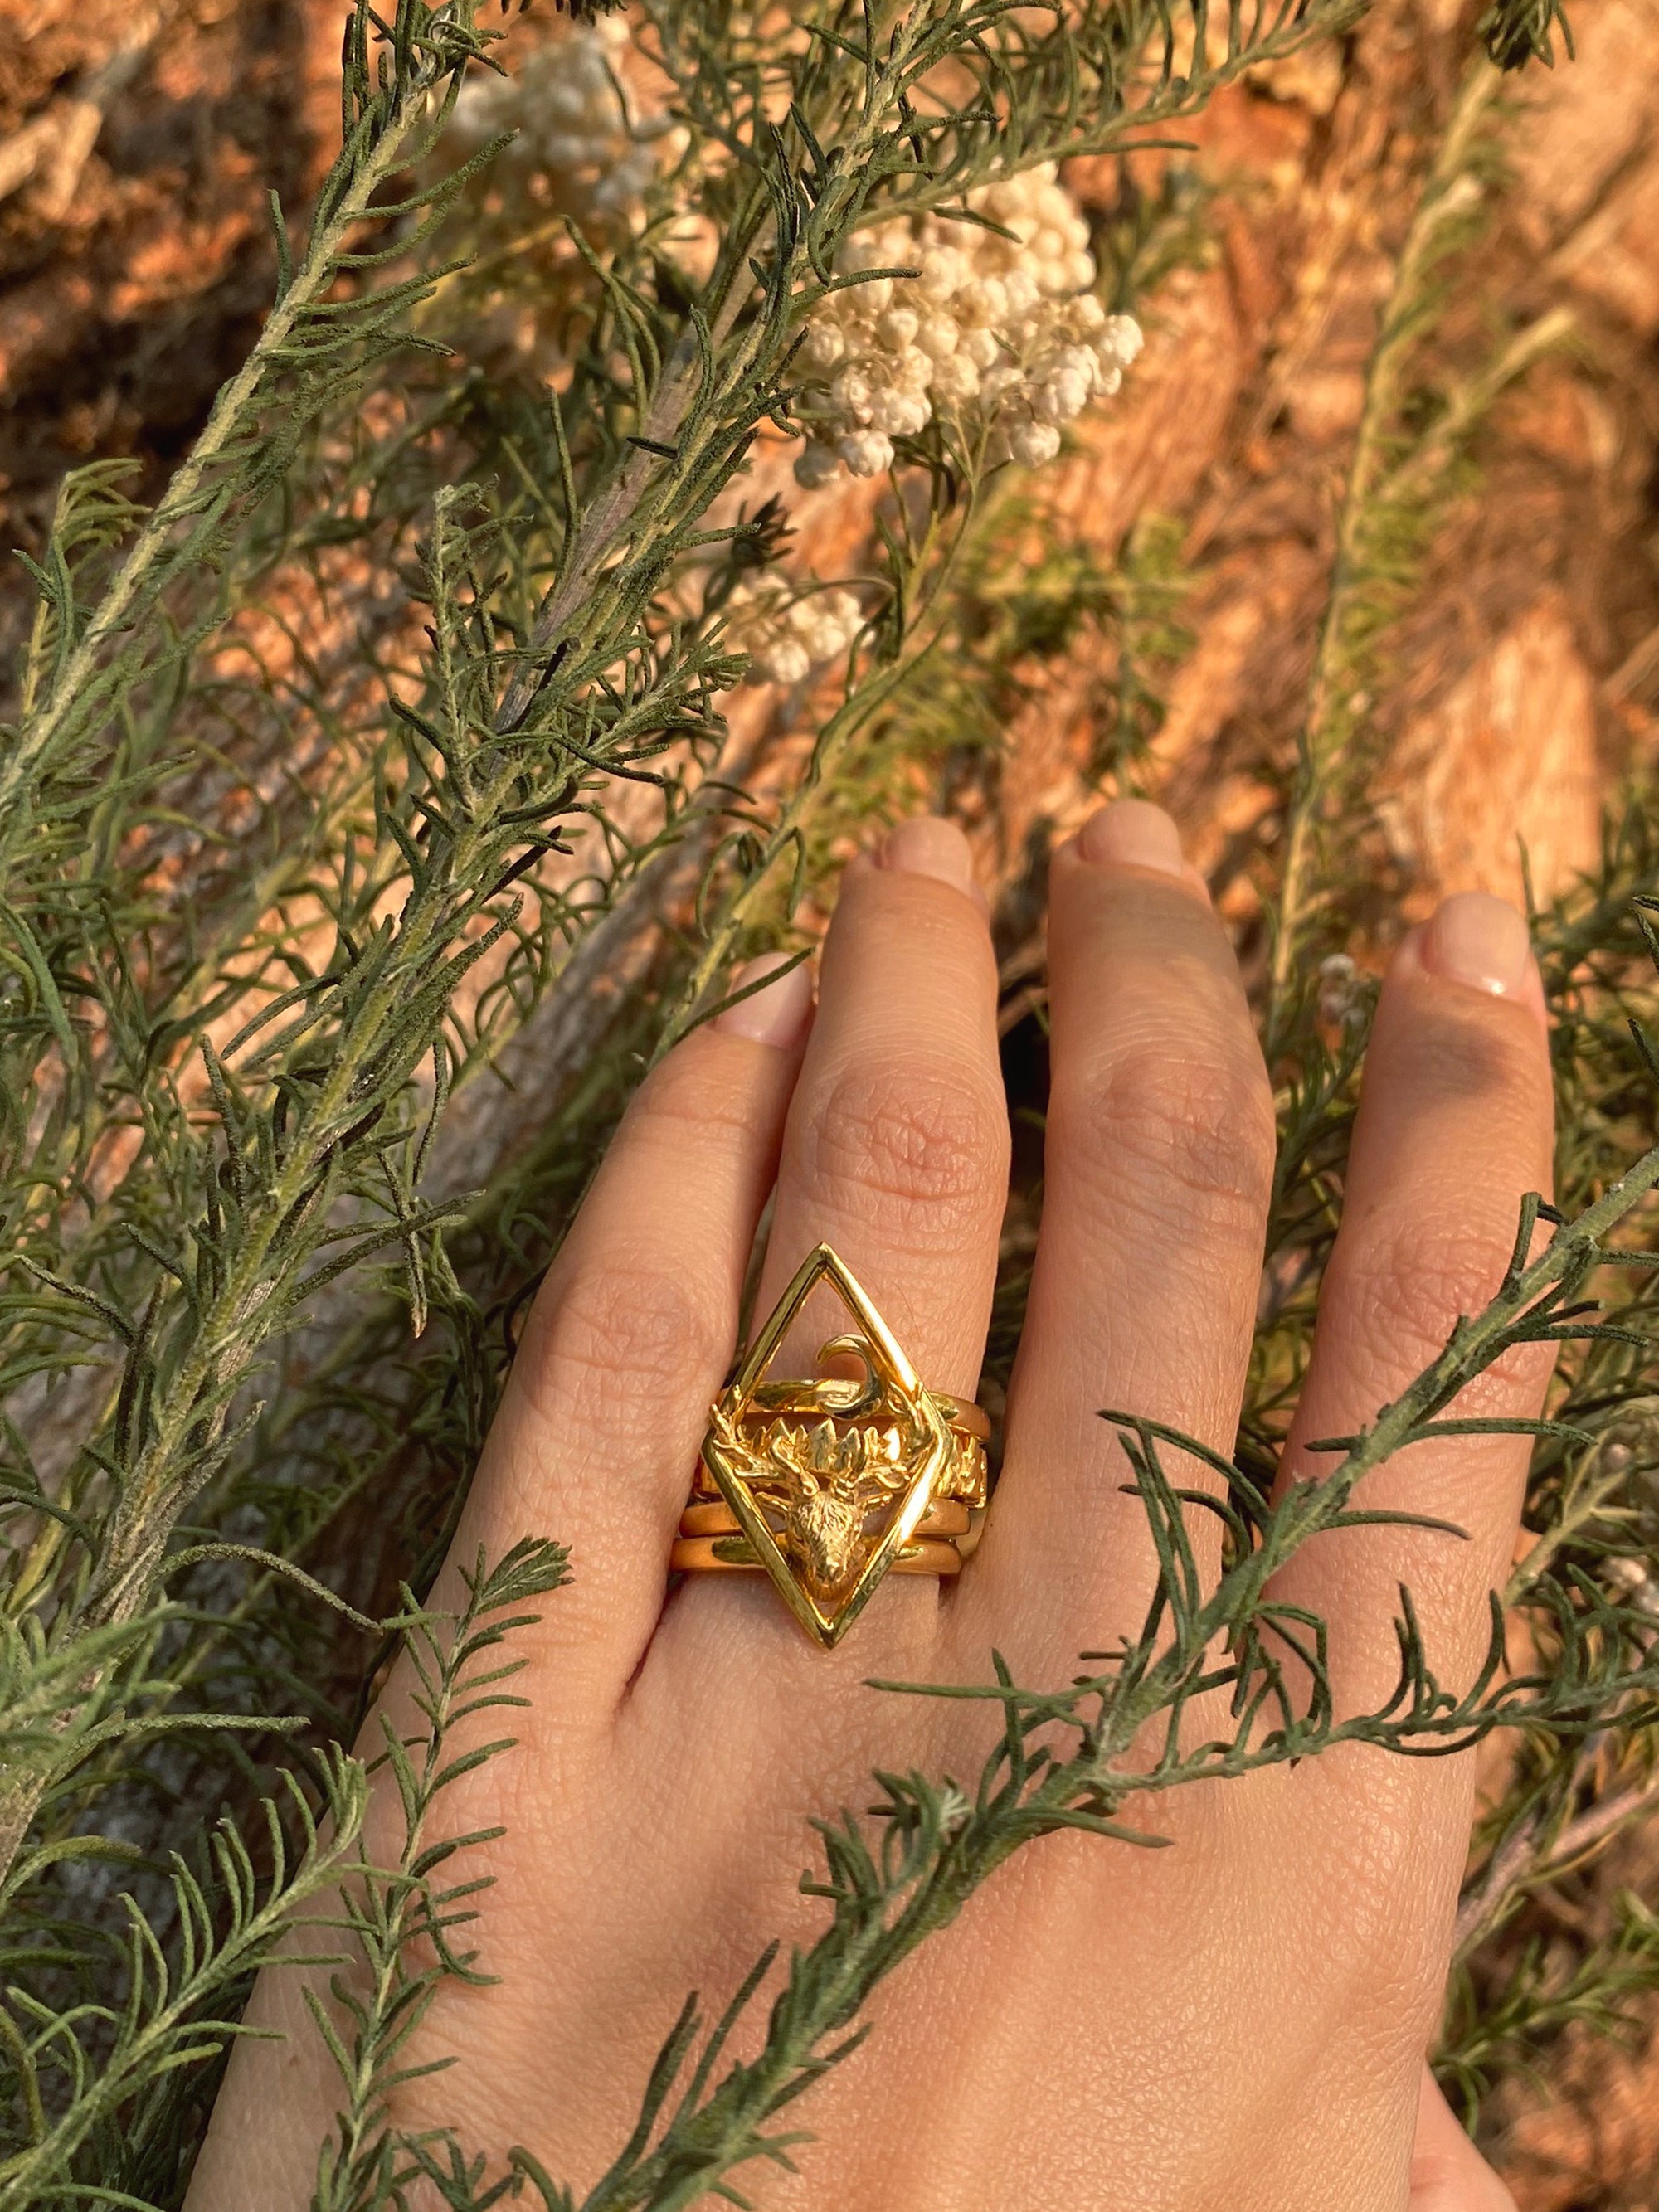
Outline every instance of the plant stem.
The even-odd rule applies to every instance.
[[[1565,1874],[1578,1859],[1609,1838],[1620,1826],[1649,1811],[1659,1796],[1659,1773],[1592,1803],[1548,1839],[1544,1820],[1535,1817],[1516,1830],[1492,1856],[1477,1884],[1461,1900],[1454,1927],[1453,1960],[1464,1958],[1492,1931],[1516,1893]],[[1540,1863],[1540,1848],[1547,1853],[1543,1864]]]

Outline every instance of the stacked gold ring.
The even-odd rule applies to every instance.
[[[669,1565],[680,1572],[765,1571],[800,1625],[821,1645],[836,1643],[888,1572],[954,1577],[975,1548],[987,1503],[988,1419],[976,1405],[925,1387],[860,1285],[830,1248],[820,1244],[802,1266],[714,1406]],[[859,1327],[822,1346],[819,1367],[856,1362],[862,1381],[840,1375],[773,1382],[764,1371],[810,1292],[827,1280]]]
[[[978,1543],[986,1503],[988,1419],[977,1405],[941,1393],[928,1394],[953,1436],[951,1464],[933,1486],[930,1504],[891,1563],[890,1572],[951,1577],[957,1574]],[[682,1516],[670,1565],[682,1571],[753,1571],[763,1565],[704,1462],[700,1463],[691,1497]],[[757,1455],[764,1453],[769,1436],[779,1425],[801,1419],[848,1417],[859,1385],[821,1380],[760,1386],[755,1402],[766,1407],[764,1419],[744,1419],[738,1431]]]

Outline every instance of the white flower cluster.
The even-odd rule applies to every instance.
[[[798,479],[809,488],[829,482],[842,469],[872,477],[891,465],[894,437],[916,434],[939,413],[989,426],[993,456],[1036,466],[1059,452],[1061,426],[1096,397],[1114,394],[1144,342],[1133,317],[1108,315],[1089,288],[1096,274],[1085,222],[1049,164],[970,191],[965,204],[1000,229],[938,218],[898,219],[853,238],[839,257],[839,270],[916,268],[915,279],[877,276],[832,294],[811,313],[799,355],[811,389],[807,408],[812,435],[795,468]]]
[[[1318,1012],[1320,1020],[1334,1028],[1362,1022],[1364,1014],[1364,981],[1355,961],[1346,953],[1334,952],[1322,959],[1318,970]]]
[[[615,78],[629,34],[620,17],[605,15],[531,52],[511,77],[484,73],[468,79],[457,100],[447,135],[453,149],[464,157],[506,130],[519,134],[491,167],[491,181],[506,198],[527,198],[595,228],[637,228],[643,218],[646,195],[658,172],[684,151],[686,133],[661,113],[629,114]]]
[[[797,586],[777,567],[767,567],[739,580],[727,602],[727,643],[750,656],[750,679],[792,684],[803,680],[812,669],[843,654],[859,632],[864,619],[855,596],[839,587],[797,595]]]

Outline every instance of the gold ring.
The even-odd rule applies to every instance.
[[[678,1571],[766,1571],[804,1631],[826,1649],[838,1642],[888,1572],[954,1577],[976,1545],[986,1504],[988,1419],[978,1406],[926,1388],[862,1287],[832,1248],[821,1243],[803,1263],[712,1409],[697,1473],[669,1562]],[[865,1370],[862,1381],[836,1377],[772,1382],[764,1372],[807,1297],[822,1280],[836,1290],[857,1327],[823,1345],[819,1363],[854,1359]]]
[[[734,1513],[722,1498],[690,1503],[680,1518],[679,1535],[685,1538],[720,1536],[740,1533],[740,1526]],[[940,1537],[954,1542],[969,1537],[975,1517],[970,1509],[956,1499],[948,1498],[933,1501],[913,1533],[919,1537]]]
[[[670,1557],[672,1567],[683,1571],[753,1571],[763,1565],[745,1536],[737,1535],[677,1538]],[[884,1572],[946,1577],[961,1572],[964,1555],[949,1540],[912,1539],[890,1560]]]

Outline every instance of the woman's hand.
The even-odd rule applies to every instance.
[[[495,1987],[442,1984],[412,2054],[459,2061],[398,2094],[399,2124],[450,2124],[494,2160],[520,2142],[581,2197],[628,2136],[653,2059],[689,1989],[718,2008],[771,1938],[810,1942],[823,1910],[797,1890],[811,1816],[865,1803],[873,1766],[976,1776],[992,1734],[984,1706],[878,1694],[866,1678],[985,1681],[994,1646],[1024,1684],[1067,1681],[1077,1657],[1138,1626],[1155,1559],[1104,1406],[1131,1408],[1231,1451],[1256,1314],[1274,1142],[1270,1090],[1229,943],[1163,813],[1123,801],[1055,855],[1051,880],[1052,1087],[1041,1242],[1009,1406],[1003,1469],[980,1547],[957,1583],[891,1577],[833,1652],[811,1647],[763,1577],[697,1576],[665,1598],[665,1565],[708,1412],[733,1355],[745,1261],[775,1181],[759,1314],[821,1238],[846,1257],[931,1387],[971,1397],[981,1363],[1006,1191],[1009,1135],[995,1046],[995,963],[964,840],[943,821],[910,821],[847,874],[813,1010],[799,969],[685,1040],[642,1087],[537,1302],[454,1547],[463,1562],[544,1532],[569,1544],[574,1577],[524,1638],[519,1747],[445,1792],[439,1813],[451,1832],[502,1826],[473,1934]],[[1423,2079],[1471,1816],[1471,1762],[1346,1748],[1159,1798],[1160,1851],[1070,1834],[1027,1846],[878,1991],[872,2036],[790,2114],[817,2137],[782,2171],[735,2176],[763,2206],[889,2211],[1491,2212],[1510,2201]],[[1405,941],[1382,994],[1312,1364],[1285,1461],[1287,1480],[1314,1471],[1305,1441],[1356,1429],[1416,1373],[1501,1279],[1523,1192],[1548,1188],[1552,1103],[1541,994],[1521,918],[1498,901],[1468,895]],[[1511,1559],[1527,1445],[1486,1434],[1421,1445],[1377,1471],[1358,1498],[1455,1520],[1470,1540],[1386,1525],[1322,1536],[1296,1555],[1279,1593],[1326,1618],[1338,1705],[1354,1710],[1392,1687],[1398,1585],[1408,1583],[1442,1679],[1468,1680],[1486,1645],[1487,1594]],[[338,2090],[291,1968],[265,1974],[252,2015],[289,2041],[240,2046],[191,2197],[197,2212],[290,2212],[307,2203]],[[1482,1377],[1458,1410],[1535,1414],[1547,1370],[1533,1358]],[[805,1371],[834,1316],[787,1346],[779,1371]],[[370,1848],[396,1850],[396,1810],[383,1796]]]

